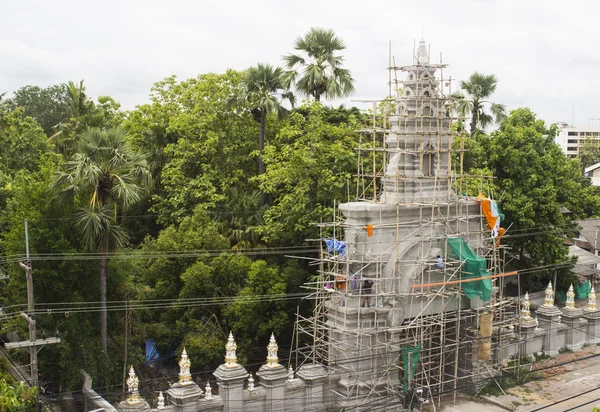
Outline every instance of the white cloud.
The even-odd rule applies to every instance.
[[[431,43],[432,57],[438,60],[440,51],[449,67],[444,73],[456,79],[465,79],[474,71],[496,74],[500,81],[493,100],[514,108],[527,104],[546,121],[570,120],[574,104],[577,121],[600,116],[600,104],[594,95],[600,86],[596,25],[599,6],[592,2],[481,0],[406,2],[342,0],[306,0],[302,2],[282,2],[278,0],[241,1],[145,0],[82,2],[71,0],[23,0],[3,4],[0,19],[0,90],[14,90],[27,84],[45,85],[84,78],[91,95],[110,94],[129,108],[146,101],[152,83],[174,73],[181,79],[211,71],[222,72],[228,68],[243,69],[258,62],[281,64],[281,56],[291,51],[294,40],[313,26],[332,28],[347,43],[346,62],[357,82],[355,99],[383,98],[387,92],[388,43],[391,39],[397,65],[410,63],[413,41],[423,30],[426,40]]]

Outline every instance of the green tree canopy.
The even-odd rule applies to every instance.
[[[22,169],[33,171],[37,169],[41,158],[52,147],[48,143],[44,132],[34,119],[25,115],[25,109],[20,107],[13,110],[0,111],[0,173],[5,173],[11,175]]]
[[[523,108],[512,111],[510,115],[502,124],[499,130],[491,135],[489,146],[489,164],[497,179],[498,195],[502,210],[506,216],[506,226],[514,225],[512,233],[508,230],[506,238],[508,243],[518,255],[520,268],[553,264],[567,260],[567,250],[564,244],[563,234],[571,234],[575,227],[574,221],[598,213],[600,205],[598,197],[594,195],[593,189],[581,174],[578,162],[565,157],[560,148],[554,141],[557,131],[555,126],[548,127],[528,109]],[[564,208],[568,209],[570,213],[564,213]]]
[[[43,129],[47,136],[53,135],[55,126],[68,120],[70,116],[69,98],[68,89],[65,84],[55,85],[44,88],[37,86],[27,85],[15,91],[13,96],[5,102],[14,109],[17,107],[23,107],[25,111],[25,115],[34,118]]]
[[[133,113],[125,126],[134,133],[133,138],[136,145],[151,141],[158,136],[162,150],[158,147],[149,151],[156,153],[154,158],[163,163],[160,178],[161,186],[159,192],[155,194],[153,210],[159,215],[159,220],[164,224],[179,222],[200,204],[206,209],[214,208],[217,203],[225,201],[227,191],[233,187],[246,190],[256,190],[258,186],[248,180],[259,172],[255,159],[258,154],[258,127],[250,112],[250,106],[230,110],[227,103],[230,97],[237,89],[242,79],[242,73],[230,70],[224,74],[207,74],[177,84],[173,77],[155,89],[155,100],[152,106],[144,106],[145,115]],[[267,127],[267,133],[275,128]]]
[[[323,118],[325,110],[319,102],[301,108],[299,112],[292,113],[282,126],[278,134],[265,148],[266,173],[259,178],[262,190],[271,198],[272,204],[266,211],[264,217],[265,222],[261,230],[267,241],[295,245],[303,244],[305,238],[314,238],[317,233],[314,222],[332,218],[334,200],[343,201],[347,200],[350,193],[355,193],[355,184],[353,176],[356,170],[356,151],[359,139],[356,131],[361,127],[353,115],[349,115],[349,122],[336,125],[326,123]],[[305,118],[300,112],[309,113]]]
[[[593,139],[588,136],[585,140],[580,150],[579,158],[581,162],[582,170],[597,163],[600,161],[600,145],[597,139]]]

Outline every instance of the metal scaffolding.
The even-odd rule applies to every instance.
[[[361,130],[362,140],[358,153],[357,191],[355,201],[337,205],[331,222],[321,223],[320,257],[313,262],[318,268],[318,276],[304,287],[311,291],[314,308],[310,317],[298,317],[297,332],[302,338],[297,350],[305,362],[319,362],[330,368],[330,403],[347,410],[397,410],[416,400],[439,406],[443,396],[456,396],[457,391],[472,390],[501,371],[507,347],[518,347],[518,339],[513,330],[518,314],[517,302],[503,296],[503,246],[489,234],[479,202],[463,193],[464,175],[462,168],[464,145],[454,143],[458,132],[451,93],[451,80],[443,77],[444,63],[433,64],[422,40],[411,65],[398,67],[389,63],[390,98],[372,102],[372,128]],[[494,283],[490,300],[466,297],[464,288],[476,281],[465,278],[465,260],[453,253],[448,240],[462,238],[476,254],[486,259],[488,270]]]

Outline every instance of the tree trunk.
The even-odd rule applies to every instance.
[[[475,136],[474,135],[477,130],[477,126],[478,114],[477,108],[474,103],[474,106],[472,112],[472,116],[470,126],[470,132],[471,136]]]
[[[105,256],[103,256],[100,261],[100,295],[101,317],[101,337],[102,349],[104,353],[107,353],[107,309],[106,305],[107,291],[107,286],[108,268],[107,264],[108,258]]]
[[[265,166],[263,160],[263,155],[265,139],[265,121],[266,117],[265,110],[261,109],[260,120],[260,125],[259,148],[259,175],[265,174]]]

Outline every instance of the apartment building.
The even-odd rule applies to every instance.
[[[567,157],[574,158],[579,156],[582,146],[587,139],[597,140],[600,145],[600,125],[593,125],[582,127],[573,126],[566,123],[558,123],[560,132],[555,141],[561,146],[561,148]]]

